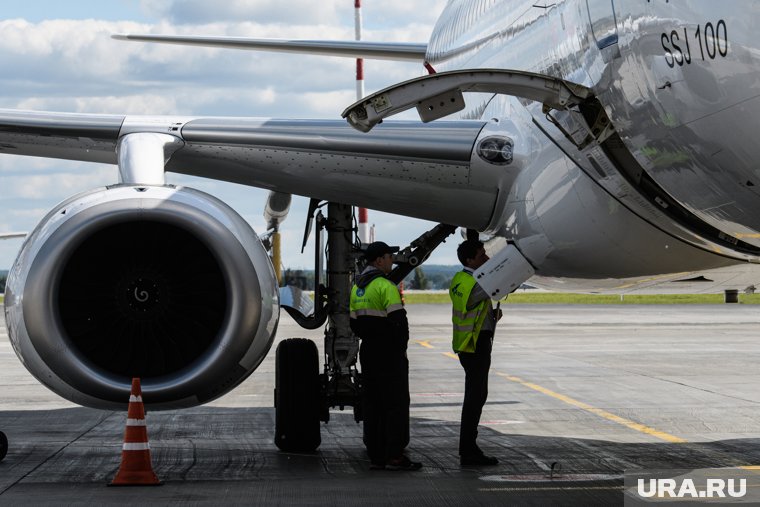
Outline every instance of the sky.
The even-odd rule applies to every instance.
[[[112,0],[107,2],[82,0],[3,0],[0,27],[0,108],[106,114],[229,116],[288,118],[340,118],[340,111],[355,101],[354,60],[343,58],[145,44],[112,40],[111,33],[218,35],[263,38],[290,38],[354,40],[354,2],[350,0],[228,0],[219,3],[206,0]],[[31,231],[50,208],[76,193],[117,182],[116,166],[0,154],[0,232]],[[364,40],[379,41],[426,42],[446,0],[362,0]],[[257,188],[169,173],[167,182],[196,188],[221,198],[243,216],[259,235],[266,231],[263,213],[267,192]],[[313,247],[300,252],[309,199],[296,196],[282,229],[283,267],[311,269],[313,261]],[[376,238],[402,247],[436,224],[370,210],[370,223],[375,225]],[[421,64],[369,61],[365,62],[365,94],[425,74]],[[22,240],[0,240],[0,269],[9,269],[21,245]],[[431,264],[457,264],[454,237],[438,249],[427,262]]]

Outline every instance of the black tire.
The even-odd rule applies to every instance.
[[[300,338],[282,340],[276,350],[275,395],[275,444],[280,450],[288,452],[311,452],[317,449],[321,442],[320,425],[320,409],[321,405],[318,352],[316,345],[312,340]]]
[[[6,436],[3,432],[0,431],[0,461],[2,461],[6,455],[8,450],[8,440]]]

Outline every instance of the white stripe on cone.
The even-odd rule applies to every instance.
[[[130,399],[129,401],[130,403],[134,402],[138,402],[142,403],[142,397],[140,396],[130,395]]]
[[[145,419],[131,419],[127,418],[126,426],[146,426],[146,422]]]
[[[123,451],[142,451],[150,449],[148,441],[143,443],[123,443]]]

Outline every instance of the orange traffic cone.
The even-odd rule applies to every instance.
[[[125,486],[162,485],[152,468],[145,418],[144,406],[142,400],[140,382],[140,378],[133,378],[121,461],[120,468],[110,486]]]

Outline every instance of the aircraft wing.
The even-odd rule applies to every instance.
[[[25,365],[52,390],[79,404],[101,408],[121,406],[133,371],[145,379],[143,392],[151,394],[151,408],[173,409],[207,403],[238,385],[260,364],[273,342],[282,303],[274,268],[256,233],[242,217],[218,198],[197,190],[164,184],[164,171],[194,175],[483,230],[496,215],[500,219],[515,173],[482,157],[480,147],[486,140],[489,148],[508,122],[497,123],[478,120],[433,122],[386,121],[364,134],[342,120],[100,115],[0,110],[0,153],[107,163],[117,166],[112,185],[91,190],[65,200],[48,213],[26,240],[9,275],[4,304],[10,339]],[[532,161],[518,144],[511,167],[516,172]],[[138,340],[151,350],[135,349],[131,326]],[[291,302],[307,312],[302,295]],[[102,305],[122,305],[114,312]],[[161,357],[147,365],[144,357]]]
[[[482,229],[489,224],[499,192],[498,179],[474,177],[473,151],[486,123],[482,121],[444,121],[426,124],[420,122],[388,121],[366,134],[355,131],[344,120],[288,120],[226,117],[158,117],[80,114],[0,110],[0,153],[95,162],[124,165],[119,155],[121,143],[140,134],[161,134],[171,136],[174,148],[161,162],[166,171],[218,179],[277,191],[370,208],[450,224]],[[131,152],[150,151],[150,147],[140,142],[130,144]],[[460,210],[454,203],[463,203]]]
[[[28,234],[24,232],[12,232],[8,233],[0,233],[0,240],[7,239],[22,238],[24,237]]]
[[[127,34],[118,34],[111,37],[117,40],[160,43],[211,47],[296,53],[307,53],[315,55],[387,60],[400,61],[423,62],[426,54],[427,44],[423,43],[408,43],[344,41],[306,40],[262,39],[234,37],[159,35]]]
[[[62,113],[53,113],[13,110],[0,110],[0,154],[12,154],[114,164],[117,160],[116,153],[116,144],[125,115],[105,115]]]

